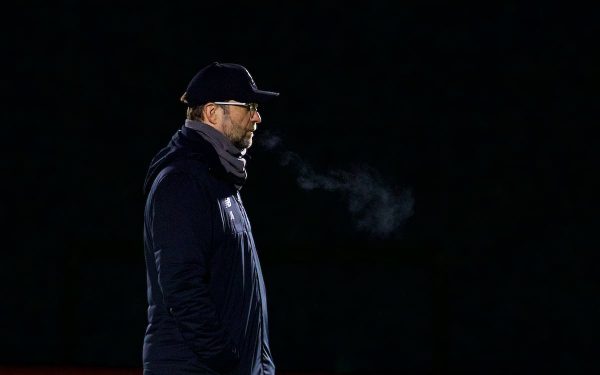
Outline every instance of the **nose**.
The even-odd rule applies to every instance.
[[[257,124],[261,123],[262,119],[258,111],[254,112],[251,118],[251,121]]]

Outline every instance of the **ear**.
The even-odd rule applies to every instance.
[[[217,105],[213,103],[206,103],[203,109],[203,116],[209,124],[214,125],[219,124],[221,120],[222,113]]]

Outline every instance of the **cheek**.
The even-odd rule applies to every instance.
[[[252,126],[251,122],[246,118],[241,118],[239,122],[238,122],[240,130],[246,131],[250,130]]]

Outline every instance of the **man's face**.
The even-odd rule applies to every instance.
[[[261,122],[261,117],[257,110],[254,111],[246,107],[237,105],[224,105],[222,106],[224,113],[222,127],[224,135],[239,149],[244,149],[248,148],[252,145],[253,133],[256,129],[256,125]]]

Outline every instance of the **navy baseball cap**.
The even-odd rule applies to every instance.
[[[270,91],[259,90],[256,85],[252,77],[246,68],[238,64],[213,62],[199,71],[192,79],[189,83],[181,101],[185,103],[190,107],[194,107],[209,102],[233,100],[246,103],[255,103],[262,104],[279,95],[279,93]]]

